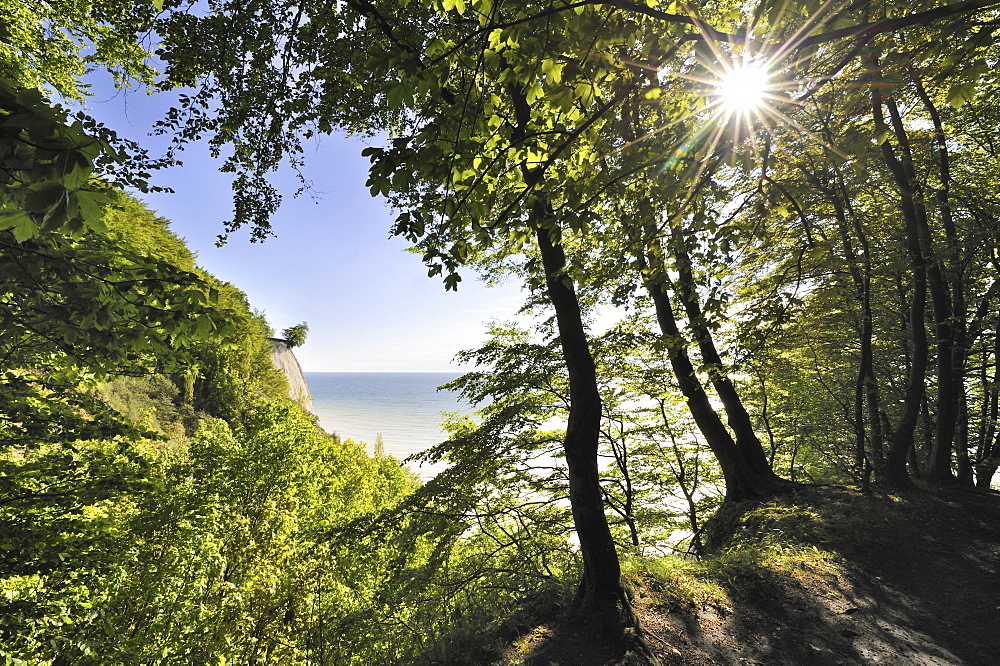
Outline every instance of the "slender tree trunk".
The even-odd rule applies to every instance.
[[[594,361],[589,346],[576,293],[566,271],[566,259],[560,240],[559,228],[541,203],[536,203],[532,214],[536,237],[545,272],[547,295],[555,310],[560,343],[569,376],[570,390],[570,406],[564,445],[569,476],[570,502],[584,563],[584,573],[579,595],[580,605],[598,617],[605,632],[620,640],[623,636],[622,627],[638,628],[639,624],[622,586],[620,563],[607,520],[599,478],[598,455],[602,409]]]
[[[756,472],[738,447],[718,414],[712,406],[686,351],[686,342],[681,335],[674,316],[672,304],[666,288],[663,271],[657,270],[651,274],[647,269],[653,258],[640,254],[636,258],[645,276],[645,285],[653,302],[658,324],[667,341],[667,354],[676,379],[692,416],[720,465],[726,485],[726,501],[739,501],[773,494],[778,488],[777,481],[781,479],[772,473],[765,476]]]
[[[990,488],[992,480],[1000,462],[1000,436],[997,432],[997,421],[1000,410],[1000,314],[995,321],[992,353],[994,366],[992,381],[988,381],[985,368],[987,353],[984,348],[983,359],[983,380],[984,406],[982,419],[986,422],[981,428],[980,444],[977,452],[975,468],[976,476],[976,487],[984,490]]]
[[[886,417],[881,408],[881,403],[879,385],[874,373],[873,352],[869,344],[869,353],[872,353],[871,372],[866,381],[866,402],[868,409],[868,418],[871,430],[871,450],[874,458],[873,463],[881,471],[885,465],[885,438],[884,434],[887,430],[885,426]]]
[[[870,439],[871,458],[881,460],[882,439],[877,386],[873,365],[873,319],[871,309],[871,262],[867,240],[855,216],[851,213],[862,250],[863,264],[859,265],[850,235],[845,204],[850,205],[838,172],[838,184],[844,197],[843,201],[833,189],[826,192],[834,207],[844,253],[856,291],[861,313],[861,325],[859,333],[860,353],[854,391],[853,415],[855,434],[855,471],[857,478],[865,480],[867,467],[866,442]],[[869,430],[865,430],[866,402]]]
[[[760,383],[761,407],[761,417],[768,440],[769,444],[768,463],[773,470],[777,447],[769,413],[769,403],[766,382],[763,373],[758,371],[758,379]]]
[[[934,425],[930,410],[930,401],[926,393],[922,402],[920,417],[923,423],[922,433],[923,437],[923,442],[919,452],[914,445],[914,459],[919,455],[924,463],[929,465],[930,453],[933,447],[934,431]],[[928,479],[928,477],[926,473],[919,478]]]
[[[931,478],[935,481],[946,482],[954,478],[951,473],[952,442],[956,435],[962,436],[960,419],[968,412],[963,410],[965,369],[969,353],[968,349],[965,292],[965,272],[960,252],[960,242],[954,220],[950,199],[950,159],[946,135],[938,109],[926,91],[920,79],[916,76],[915,83],[916,90],[931,119],[934,129],[934,151],[937,164],[939,185],[933,189],[946,239],[943,261],[934,261],[930,266],[937,271],[941,284],[934,293],[936,331],[940,348],[942,336],[947,336],[951,354],[945,354],[939,350],[938,373],[947,375],[946,381],[939,381],[935,446],[932,456]],[[965,456],[967,464],[968,451],[957,442],[955,448],[961,464],[961,456]],[[928,246],[931,242],[929,229],[926,233]],[[949,269],[946,273],[942,267],[942,263]]]
[[[546,294],[555,311],[557,328],[570,386],[570,404],[563,446],[568,467],[570,504],[584,565],[584,570],[577,598],[578,609],[598,622],[599,630],[607,640],[623,649],[633,648],[643,654],[650,663],[658,663],[642,636],[642,626],[622,586],[620,562],[605,512],[598,462],[602,405],[595,366],[574,285],[568,274],[560,227],[546,198],[539,193],[530,209],[529,217],[544,268]],[[514,134],[515,141],[524,141],[532,113],[523,92],[510,85],[509,91],[517,119]],[[523,165],[522,170],[526,181],[542,192],[544,174]]]
[[[927,288],[925,263],[919,239],[917,212],[914,206],[913,186],[887,137],[881,144],[882,157],[894,178],[900,195],[900,204],[911,270],[911,295],[909,318],[911,361],[905,388],[903,413],[894,432],[885,467],[885,481],[892,487],[907,487],[911,485],[906,466],[907,453],[914,447],[914,435],[924,394],[924,382],[928,361],[928,345],[924,321]],[[877,131],[881,133],[888,131],[882,112],[883,103],[880,90],[877,85],[873,89],[873,114]]]
[[[968,406],[964,395],[960,395],[955,442],[955,447],[957,467],[957,478],[960,484],[974,487],[974,483],[971,460],[969,454],[968,417]]]
[[[845,253],[851,258],[852,272],[858,291],[861,311],[860,352],[858,375],[858,388],[863,390],[867,409],[869,450],[873,464],[881,475],[885,462],[885,432],[878,380],[875,373],[874,358],[872,295],[873,264],[870,244],[860,218],[855,211],[842,173],[839,168],[835,168],[837,190],[831,194],[845,243]],[[847,224],[849,219],[861,250],[861,266],[856,267]],[[865,442],[856,443],[856,462],[863,473],[864,461],[858,457],[857,453],[864,454],[861,448]]]
[[[910,211],[929,292],[934,320],[937,380],[936,411],[928,477],[931,482],[945,483],[956,480],[950,468],[957,413],[957,378],[955,372],[951,298],[940,263],[934,254],[932,238],[927,219],[926,207],[917,182],[912,160],[912,153],[899,110],[893,99],[889,97],[885,101],[895,135],[900,146],[901,158],[896,158],[895,164],[890,166],[906,206]]]
[[[663,265],[663,247],[653,240],[656,236],[651,224],[647,224],[642,242],[637,242],[635,253],[644,285],[651,297],[661,332],[667,340],[667,354],[674,374],[692,416],[720,465],[726,484],[726,501],[734,501],[770,495],[792,484],[775,473],[752,426],[751,420],[731,381],[721,372],[722,362],[701,311],[691,270],[690,256],[684,250],[681,235],[675,232],[678,265],[686,267],[686,275],[681,277],[681,290],[674,289],[686,309],[701,350],[704,362],[712,367],[711,376],[713,384],[726,410],[729,423],[738,439],[733,439],[705,391],[687,352],[688,341],[680,334],[668,291],[670,286],[668,274]]]
[[[735,436],[735,444],[751,469],[757,476],[777,482],[783,481],[774,471],[754,430],[750,416],[729,376],[723,370],[723,364],[706,319],[698,301],[690,256],[684,246],[685,241],[675,230],[674,249],[678,272],[678,286],[674,291],[684,308],[702,357],[704,364],[708,366],[710,380],[725,409],[728,424]]]
[[[919,479],[924,479],[924,474],[922,464],[917,452],[916,440],[913,440],[906,454],[909,466],[911,477]]]

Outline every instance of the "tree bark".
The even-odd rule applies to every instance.
[[[904,230],[911,271],[911,298],[909,312],[911,360],[905,388],[903,412],[894,432],[885,467],[885,482],[892,487],[908,487],[912,485],[906,467],[907,454],[914,447],[914,435],[924,393],[924,382],[928,361],[928,343],[924,321],[927,287],[925,262],[919,238],[919,224],[912,183],[887,137],[880,146],[883,159],[894,178],[900,197],[900,207],[904,223]],[[889,131],[882,112],[883,100],[877,84],[873,89],[873,114],[877,132],[882,133]]]
[[[728,374],[723,372],[723,363],[698,300],[690,256],[682,244],[686,241],[675,234],[675,256],[677,263],[679,285],[674,291],[684,308],[705,365],[709,366],[710,380],[725,409],[729,427],[735,435],[735,444],[751,470],[759,477],[777,482],[783,481],[774,471],[754,430],[750,416]]]
[[[581,608],[596,616],[604,632],[612,639],[622,641],[625,636],[624,627],[639,629],[639,622],[621,584],[621,572],[619,560],[606,516],[599,478],[598,455],[602,409],[595,364],[589,346],[578,300],[572,283],[566,272],[566,260],[558,226],[540,201],[533,207],[532,220],[545,272],[546,293],[555,311],[561,346],[569,377],[570,389],[570,406],[564,444],[569,477],[570,502],[584,563],[584,573],[577,599]]]
[[[858,303],[861,313],[861,327],[859,333],[860,352],[854,392],[855,470],[857,476],[867,486],[868,461],[865,443],[870,441],[869,449],[872,462],[880,467],[883,445],[878,386],[874,371],[873,352],[873,317],[871,307],[871,284],[872,266],[869,245],[864,231],[850,205],[842,175],[837,171],[837,190],[828,189],[827,194],[834,208],[846,261],[856,289]],[[851,240],[848,216],[853,222],[853,230],[861,247],[861,259],[860,266]],[[866,403],[867,409],[868,430],[865,429]]]
[[[984,403],[976,461],[974,465],[976,487],[984,490],[990,488],[993,477],[998,467],[1000,448],[1000,437],[997,433],[997,420],[1000,413],[1000,313],[995,321],[992,352],[994,365],[994,371],[991,382],[986,373],[986,361],[987,353],[984,343],[983,356],[983,387]]]
[[[621,581],[621,566],[606,515],[598,464],[602,404],[597,379],[596,366],[590,349],[579,303],[573,283],[566,270],[567,264],[559,226],[548,201],[542,193],[544,173],[522,164],[524,179],[538,191],[529,210],[529,224],[534,233],[544,269],[546,294],[555,312],[560,344],[570,383],[570,404],[563,446],[567,462],[571,510],[583,560],[584,570],[577,597],[577,610],[588,619],[596,621],[600,632],[606,640],[622,650],[636,650],[651,664],[658,663],[644,638],[640,621],[628,599]],[[519,142],[526,138],[532,111],[522,91],[513,86],[508,86],[517,121],[512,138]]]
[[[953,346],[951,357],[943,360],[949,363],[948,394],[943,388],[939,393],[938,412],[947,401],[946,417],[954,416],[954,423],[943,422],[939,415],[936,450],[932,458],[937,461],[938,469],[931,473],[946,478],[950,477],[950,441],[957,431],[959,437],[965,437],[966,443],[958,442],[955,447],[960,464],[968,463],[967,445],[968,411],[965,402],[964,376],[969,355],[968,324],[966,320],[966,281],[964,264],[960,255],[961,242],[954,220],[950,199],[951,185],[950,155],[942,120],[936,106],[917,76],[915,83],[917,92],[931,118],[934,129],[934,150],[937,163],[939,185],[934,189],[947,244],[945,256],[951,298],[948,313]],[[960,482],[971,484],[971,477],[960,471],[958,478]],[[947,454],[942,443],[948,441],[949,445]]]
[[[743,454],[710,402],[709,398],[696,374],[695,369],[686,351],[686,343],[678,328],[662,271],[656,271],[651,275],[647,269],[652,258],[639,254],[637,260],[645,276],[645,286],[653,302],[658,323],[662,334],[667,340],[667,353],[673,372],[692,416],[720,465],[726,485],[725,501],[732,502],[768,496],[775,493],[785,482],[773,473],[761,474],[756,471]],[[653,278],[658,273],[661,279]]]
[[[903,122],[895,101],[890,97],[885,100],[895,136],[900,146],[900,156],[893,171],[901,194],[911,210],[932,307],[936,353],[937,386],[934,434],[928,477],[933,483],[946,483],[955,481],[951,468],[951,462],[957,415],[959,382],[956,376],[954,334],[951,296],[940,262],[935,256],[924,199],[919,187],[912,160],[912,154]]]

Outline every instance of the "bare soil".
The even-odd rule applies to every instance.
[[[835,557],[797,564],[792,572],[766,567],[746,569],[724,582],[728,602],[698,604],[669,601],[653,585],[639,584],[633,601],[645,627],[646,637],[662,664],[681,666],[744,665],[774,666],[923,665],[997,666],[1000,662],[1000,495],[967,490],[917,491],[900,495],[863,495],[847,488],[813,488],[778,501],[773,512],[762,517],[731,517],[735,539],[763,536],[788,540],[790,546],[813,546]],[[588,628],[565,621],[537,627],[514,644],[500,664],[534,666],[599,666],[646,663],[632,656],[614,655]]]

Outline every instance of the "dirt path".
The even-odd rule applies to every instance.
[[[691,666],[738,665],[781,666],[869,665],[915,666],[932,665],[995,666],[1000,664],[1000,496],[953,490],[931,494],[921,492],[898,496],[866,497],[847,489],[821,488],[802,493],[787,502],[805,510],[753,526],[777,534],[794,534],[798,545],[805,543],[836,554],[835,558],[797,565],[793,572],[759,568],[726,582],[728,603],[676,608],[662,604],[662,596],[640,587],[634,601],[663,664]],[[537,628],[531,647],[510,663],[571,666],[595,666],[615,663],[585,634],[566,627]],[[813,524],[803,524],[805,514]]]

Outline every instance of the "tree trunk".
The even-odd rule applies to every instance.
[[[947,382],[939,381],[937,429],[931,477],[942,482],[952,479],[950,464],[953,438],[958,430],[958,437],[966,437],[966,444],[956,443],[955,449],[960,465],[968,463],[967,436],[967,423],[960,420],[966,417],[964,377],[969,353],[965,302],[966,286],[965,271],[960,252],[961,243],[954,220],[950,198],[951,171],[948,144],[941,117],[918,76],[915,81],[916,90],[932,121],[934,129],[934,151],[937,163],[939,184],[934,190],[946,241],[943,262],[935,262],[942,285],[935,307],[935,319],[941,335],[950,336],[951,354],[946,356],[939,351],[939,374],[947,373]],[[958,478],[961,482],[968,475],[960,470]],[[931,242],[929,229],[926,234],[928,247]],[[942,263],[948,272],[940,268]]]
[[[664,280],[646,276],[645,285],[653,301],[657,320],[662,333],[668,340],[667,351],[673,372],[692,416],[720,465],[726,485],[726,501],[738,501],[771,495],[779,489],[783,481],[773,473],[763,475],[755,471],[741,451],[712,405],[695,371],[686,350],[686,342],[680,334]],[[641,254],[636,257],[644,274],[650,259]]]
[[[622,650],[632,649],[643,655],[650,664],[658,663],[644,639],[641,624],[622,586],[620,563],[606,515],[600,480],[598,461],[602,407],[596,371],[573,282],[567,273],[560,228],[548,202],[543,195],[537,195],[529,211],[529,222],[534,233],[545,273],[546,294],[555,312],[561,348],[570,383],[570,402],[566,433],[563,444],[569,476],[569,499],[584,566],[584,570],[577,597],[577,610],[589,620],[596,621],[599,631],[606,640]],[[524,141],[532,112],[523,92],[513,86],[508,86],[517,121],[513,135],[516,141]],[[544,174],[524,164],[522,170],[525,180],[541,192]]]
[[[975,486],[981,489],[989,489],[1000,460],[1000,437],[997,433],[997,421],[1000,410],[1000,314],[995,322],[992,352],[994,367],[994,372],[991,382],[986,373],[986,359],[988,354],[984,343],[983,356],[983,385],[984,405],[982,418],[984,422],[980,428],[980,440],[974,467],[976,475]]]
[[[606,638],[625,647],[626,627],[641,633],[639,622],[622,586],[619,560],[606,516],[599,478],[598,455],[602,409],[594,361],[589,346],[576,293],[566,271],[566,261],[557,224],[543,203],[536,203],[531,216],[545,272],[547,295],[555,310],[561,346],[570,382],[570,405],[564,445],[569,476],[570,503],[584,564],[584,572],[578,595],[579,608],[596,618]]]
[[[735,436],[735,444],[753,473],[762,478],[778,482],[783,481],[774,471],[753,428],[750,416],[728,374],[723,372],[723,363],[698,300],[690,257],[683,244],[685,240],[675,232],[675,257],[677,261],[679,286],[674,291],[684,308],[702,357],[703,362],[708,366],[710,380],[725,409],[728,424]]]
[[[900,197],[900,206],[903,219],[907,250],[910,259],[912,290],[909,314],[911,361],[906,383],[903,413],[894,432],[885,467],[885,482],[892,487],[908,487],[912,485],[906,469],[907,452],[914,447],[914,434],[924,393],[924,382],[928,360],[928,346],[924,318],[926,303],[926,267],[919,239],[918,215],[914,205],[913,185],[887,137],[880,146],[884,161],[894,177]],[[882,96],[877,84],[873,89],[873,114],[877,131],[881,133],[888,130],[882,112]]]
[[[861,328],[859,332],[860,354],[854,392],[855,470],[858,478],[864,481],[869,464],[866,455],[866,442],[870,441],[869,449],[872,462],[881,470],[882,466],[883,444],[878,386],[874,371],[873,354],[873,317],[871,307],[871,282],[872,266],[869,245],[865,233],[851,206],[842,175],[837,171],[839,197],[836,190],[829,190],[827,194],[834,207],[845,257],[857,294],[858,303],[861,311]],[[862,262],[860,266],[851,240],[848,217],[853,221],[853,228],[861,247]],[[868,432],[865,428],[866,402],[867,406]]]
[[[960,395],[955,442],[956,461],[957,465],[956,478],[961,485],[972,487],[974,483],[971,459],[969,455],[968,410],[968,406],[964,395]]]
[[[975,487],[982,490],[990,490],[992,483],[992,479],[1000,465],[991,462],[989,463],[980,463],[975,466],[976,474],[976,480]]]
[[[900,147],[900,159],[892,155],[893,163],[890,167],[904,203],[904,218],[908,214],[907,227],[913,227],[932,307],[936,348],[937,390],[934,432],[928,477],[934,483],[946,483],[956,480],[950,468],[956,424],[958,399],[957,392],[958,383],[955,371],[951,298],[940,263],[935,257],[924,198],[920,191],[912,160],[912,154],[905,127],[895,101],[890,97],[885,100],[894,132]]]

